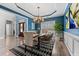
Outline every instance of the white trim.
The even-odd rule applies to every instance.
[[[79,40],[79,36],[77,36],[67,32],[64,32],[64,34],[66,34],[76,39],[73,40]]]

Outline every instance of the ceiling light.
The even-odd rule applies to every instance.
[[[44,21],[44,18],[43,17],[39,15],[39,11],[40,7],[39,6],[37,7],[38,11],[38,16],[35,16],[33,21],[37,23],[40,23]]]

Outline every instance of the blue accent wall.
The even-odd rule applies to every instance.
[[[45,21],[48,21],[59,20],[57,21],[62,20],[59,22],[64,21],[64,17],[63,19],[64,16],[57,16],[57,17],[45,18]]]
[[[41,24],[35,23],[35,29],[36,31],[40,29],[41,29]]]
[[[28,31],[32,31],[36,29],[34,28],[33,30],[32,27],[32,23],[34,23],[33,20],[34,19],[28,18]]]
[[[57,17],[55,20],[55,23],[61,23],[64,27],[64,16],[59,16],[61,17]]]
[[[65,10],[64,19],[64,31],[75,35],[79,36],[79,29],[66,29],[66,20],[65,22],[66,16],[65,18],[66,13],[69,9],[69,6],[72,4],[70,3],[68,4],[67,5],[67,6]]]

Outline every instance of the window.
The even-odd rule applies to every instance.
[[[32,29],[35,29],[35,23],[32,23]]]

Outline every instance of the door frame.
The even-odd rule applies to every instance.
[[[12,24],[10,25],[14,24],[11,22],[13,21],[7,20],[5,22],[5,40],[7,36],[6,34],[7,30],[6,32],[6,25],[8,24]],[[10,23],[6,23],[9,21],[10,21]],[[12,30],[12,34],[13,36],[13,32]],[[12,27],[13,27],[13,26],[12,25]]]
[[[23,24],[23,33],[25,30],[25,22],[20,22],[19,24],[18,22],[19,28],[19,34],[20,34],[20,24]],[[19,36],[19,35],[18,35],[18,36]]]

